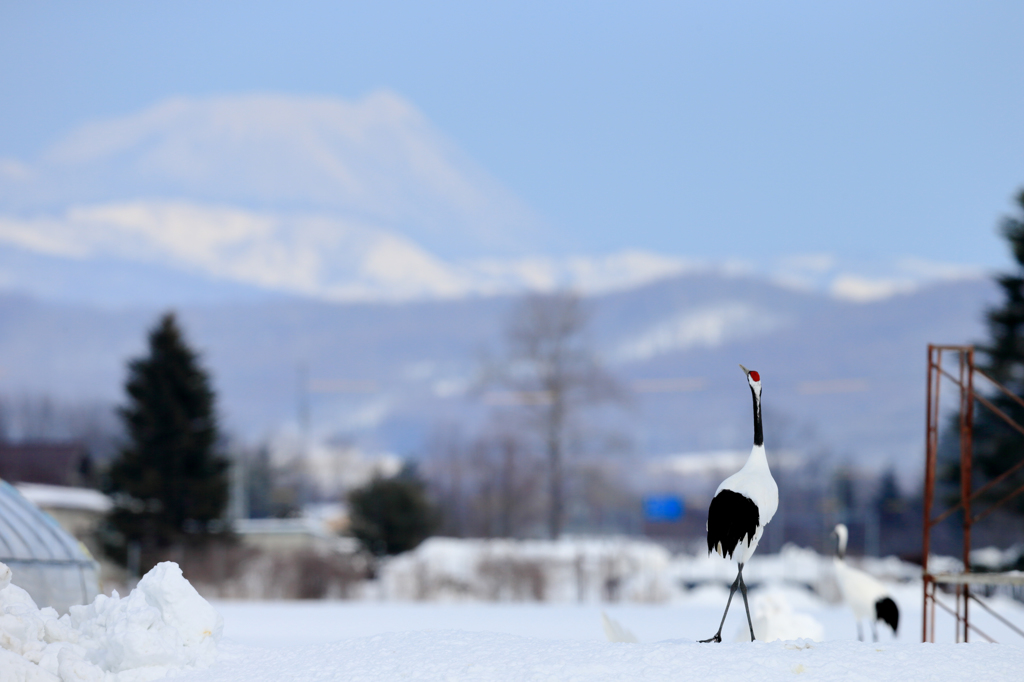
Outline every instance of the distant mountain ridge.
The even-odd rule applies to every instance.
[[[953,281],[870,303],[855,303],[775,285],[763,278],[700,273],[665,279],[638,288],[588,297],[593,345],[630,392],[630,400],[606,422],[631,437],[635,454],[648,457],[749,447],[749,400],[737,362],[761,371],[765,388],[765,441],[772,447],[805,452],[822,448],[865,467],[893,463],[903,471],[917,471],[923,434],[925,345],[929,342],[963,343],[983,339],[982,313],[998,296],[990,281]],[[180,308],[185,330],[213,372],[227,428],[249,440],[296,428],[299,368],[305,368],[310,380],[311,422],[317,438],[335,437],[401,455],[420,453],[431,431],[440,424],[455,423],[471,428],[491,409],[475,390],[482,353],[499,354],[512,296],[452,300],[342,304],[295,297]],[[143,351],[145,333],[161,310],[153,307],[110,310],[0,295],[0,394],[50,394],[60,399],[120,401],[125,361]]]

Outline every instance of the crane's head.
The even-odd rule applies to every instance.
[[[741,364],[739,365],[745,374],[749,385],[757,398],[760,399],[761,389],[761,381],[758,372],[753,370],[749,370]]]
[[[847,545],[848,537],[848,530],[844,523],[838,523],[831,534],[837,538],[837,552],[840,558],[844,557]]]

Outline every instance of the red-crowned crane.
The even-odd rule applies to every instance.
[[[870,620],[874,642],[878,642],[877,621],[883,621],[892,629],[894,637],[898,629],[899,613],[898,608],[885,586],[875,578],[867,573],[846,564],[845,559],[848,537],[848,528],[842,523],[836,525],[832,534],[838,538],[837,554],[834,558],[835,575],[844,600],[853,612],[857,623],[858,639],[863,642],[862,620]]]
[[[761,411],[761,382],[758,372],[740,366],[746,376],[753,398],[754,426],[754,442],[752,450],[744,466],[720,484],[710,505],[707,524],[707,539],[709,555],[712,549],[724,557],[733,558],[735,553],[738,564],[738,573],[732,587],[718,632],[711,638],[700,642],[721,642],[721,632],[734,594],[739,587],[743,598],[752,642],[755,638],[747,597],[747,589],[742,577],[742,569],[754,552],[766,526],[775,514],[778,506],[778,487],[770,472],[763,443]]]

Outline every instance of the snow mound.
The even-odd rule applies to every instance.
[[[628,629],[602,611],[601,615],[604,632],[609,642],[628,643],[638,643],[638,638]]]
[[[629,538],[564,538],[558,541],[493,539],[485,540],[434,537],[426,540],[414,550],[390,559],[381,570],[381,597],[394,600],[449,601],[534,601],[555,603],[617,601],[656,603],[668,601],[674,593],[669,571],[672,558],[668,551],[651,541]]]
[[[758,640],[765,642],[796,640],[806,640],[821,641],[825,639],[824,626],[811,615],[794,611],[784,590],[770,589],[752,598],[752,622],[755,634]],[[735,642],[751,641],[748,627],[745,622],[737,632]]]
[[[39,609],[26,591],[10,583],[11,571],[5,564],[0,566],[0,682],[146,682],[166,676],[169,672],[183,669],[207,667],[214,662],[223,627],[223,619],[183,576],[177,564],[164,561],[149,571],[127,597],[99,595],[91,604],[70,607],[70,613],[59,617],[53,608]]]

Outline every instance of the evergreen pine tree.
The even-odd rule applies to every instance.
[[[438,524],[437,512],[426,496],[425,487],[414,466],[407,464],[398,475],[388,478],[376,477],[364,486],[350,492],[348,497],[350,508],[351,532],[367,550],[377,555],[396,554],[413,549],[434,532]]]
[[[173,313],[167,313],[149,333],[149,355],[129,362],[126,386],[127,402],[119,411],[125,427],[127,442],[109,469],[108,487],[117,504],[108,519],[111,531],[107,544],[108,551],[117,559],[125,561],[129,544],[137,542],[141,550],[141,569],[145,570],[159,560],[161,551],[175,544],[203,542],[224,512],[228,498],[228,461],[217,453],[218,430],[215,412],[215,397],[195,352],[186,344]]]
[[[987,310],[986,317],[989,334],[989,343],[979,345],[978,367],[1015,394],[1024,397],[1024,189],[1016,197],[1020,215],[1005,217],[999,229],[1007,241],[1017,265],[1015,271],[998,276],[995,280],[1004,295],[1002,305]],[[1024,456],[1024,437],[986,407],[975,402],[973,444],[973,487],[977,488],[1008,470]],[[958,424],[950,423],[939,454],[943,462],[942,478],[948,492],[946,496],[951,502],[959,501],[959,437]],[[1019,424],[1024,425],[1024,409],[1015,401],[1001,392],[986,396],[994,405]],[[1018,471],[984,495],[988,502],[998,501],[1024,483],[1024,472]],[[1002,508],[1024,516],[1024,496],[1017,496]]]
[[[1008,216],[1002,221],[1001,232],[1008,242],[1017,265],[1016,272],[999,276],[996,281],[1003,293],[1004,301],[1001,307],[989,310],[987,314],[990,342],[979,349],[987,356],[986,370],[992,378],[1017,392],[1024,387],[1024,188],[1017,194],[1017,202],[1021,212],[1020,217]]]

